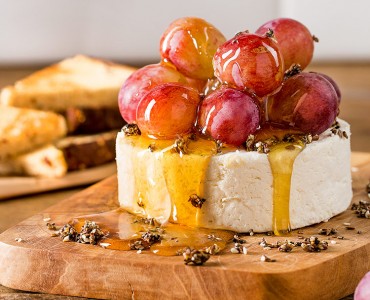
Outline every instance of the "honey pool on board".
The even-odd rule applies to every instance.
[[[214,230],[169,223],[162,229],[154,224],[146,222],[143,218],[133,215],[122,209],[119,209],[103,213],[78,217],[73,220],[72,224],[77,231],[80,231],[86,220],[94,220],[104,232],[109,233],[106,237],[101,240],[100,243],[105,243],[107,249],[124,250],[132,250],[131,245],[140,239],[143,233],[150,232],[160,232],[161,238],[159,242],[151,245],[150,250],[157,255],[166,256],[177,255],[182,250],[187,247],[198,249],[210,247],[216,244],[220,250],[224,249],[228,243],[232,240],[234,233],[230,231],[222,230]]]

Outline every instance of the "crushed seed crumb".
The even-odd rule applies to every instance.
[[[216,152],[217,154],[221,154],[222,152],[222,148],[224,147],[223,143],[219,140],[217,140],[215,141],[216,145]]]
[[[121,130],[125,135],[126,136],[134,136],[141,135],[141,132],[137,124],[125,124]]]
[[[340,125],[338,121],[336,119],[335,121],[332,125],[330,129],[330,130],[332,134],[333,135],[337,135],[341,138],[345,138],[348,139],[348,135],[344,130],[343,132],[340,128]]]
[[[98,224],[97,224],[93,221],[85,220],[85,222],[81,229],[81,232],[77,235],[76,240],[77,243],[89,244],[96,245],[100,239],[101,239],[106,235],[100,228]]]
[[[265,238],[262,238],[261,243],[260,241],[259,245],[266,250],[268,250],[264,248],[278,248],[280,245],[280,243],[278,242],[275,244],[268,243]]]
[[[319,228],[318,234],[323,235],[324,235],[328,236],[337,234],[337,230],[334,228],[321,228],[320,230]]]
[[[177,139],[176,139],[172,149],[173,149],[173,151],[181,155],[189,154],[188,153],[188,147],[189,139],[183,138],[182,137]]]
[[[284,243],[279,246],[278,250],[281,252],[291,252],[293,250],[294,246],[295,245],[290,242],[286,240]]]
[[[158,232],[154,231],[148,231],[144,233],[143,233],[141,238],[146,242],[147,242],[151,245],[160,241],[161,240],[161,236]]]
[[[42,220],[45,222],[47,222],[51,221],[51,218],[50,217],[46,217]]]
[[[203,205],[206,200],[207,199],[202,198],[195,194],[193,194],[189,196],[188,202],[191,202],[192,205],[197,208],[202,208]]]
[[[233,238],[233,242],[236,243],[242,244],[246,243],[246,240],[241,238],[240,237],[238,234],[235,234]]]
[[[140,238],[130,241],[129,245],[131,250],[145,250],[150,249],[150,248],[152,244],[160,242],[162,238],[161,234],[163,234],[164,230],[158,227],[155,228],[147,231],[143,233],[142,234]]]
[[[302,242],[301,246],[305,252],[319,252],[328,248],[328,242],[326,241],[320,241],[317,237],[313,236],[307,238]]]
[[[370,203],[369,201],[361,200],[357,203],[353,203],[351,207],[351,210],[354,210],[356,214],[357,214],[359,218],[365,218],[370,219]]]
[[[150,143],[152,144],[149,144],[148,148],[150,152],[154,152],[156,149],[156,147],[155,143]]]
[[[288,79],[289,78],[302,72],[302,68],[300,64],[292,64],[289,68],[289,69],[285,71],[284,76],[284,80]]]
[[[270,28],[269,27],[266,33],[265,32],[266,37],[273,38],[275,38],[273,30]]]
[[[63,242],[76,241],[77,241],[77,237],[78,233],[74,227],[69,224],[66,224],[60,228],[58,232],[58,234],[61,238]]]
[[[238,242],[234,243],[234,247],[233,248],[232,247],[230,251],[235,254],[240,254],[244,253],[245,250],[243,249],[247,247],[242,245],[244,244],[236,243]]]
[[[186,248],[184,252],[182,254],[184,259],[184,263],[187,265],[191,264],[196,265],[202,265],[210,258],[210,254],[202,250],[197,250],[189,248]]]
[[[47,222],[46,225],[47,229],[50,230],[57,230],[55,223],[51,223]]]
[[[221,249],[219,247],[217,244],[213,244],[212,246],[206,247],[201,250],[211,255],[215,255],[219,253]]]
[[[142,250],[149,249],[150,247],[149,243],[142,241],[144,240],[139,239],[138,240],[132,241],[130,241],[129,246],[131,250]]]
[[[217,235],[212,234],[208,234],[210,235],[207,235],[207,238],[214,241],[221,241],[222,239],[221,238],[216,236]]]
[[[353,230],[356,228],[352,226],[346,226],[345,229],[348,230]]]
[[[274,262],[277,260],[273,259],[272,259],[266,256],[267,255],[262,255],[260,259],[262,263],[263,262]]]

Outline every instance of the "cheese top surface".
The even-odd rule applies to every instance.
[[[231,230],[245,232],[252,229],[256,232],[270,231],[277,228],[276,221],[288,224],[292,229],[306,226],[326,220],[343,211],[348,207],[352,197],[350,166],[350,140],[333,134],[328,130],[320,135],[320,139],[304,146],[294,144],[291,173],[291,183],[288,192],[279,181],[288,182],[282,177],[290,175],[284,171],[287,151],[273,152],[267,154],[234,149],[227,149],[218,155],[215,142],[207,141],[189,143],[189,154],[180,154],[173,150],[173,141],[157,141],[144,138],[140,136],[128,137],[121,132],[117,135],[117,159],[120,206],[133,213],[138,213],[153,217],[162,222],[170,221],[193,226]],[[288,193],[288,202],[283,200],[277,201],[278,196],[274,195],[280,186],[282,193]],[[281,158],[283,163],[274,167],[270,160],[276,152],[275,162]],[[340,120],[341,129],[349,134],[349,124]],[[196,195],[200,198],[189,201],[190,195]],[[277,177],[276,172],[285,174]]]

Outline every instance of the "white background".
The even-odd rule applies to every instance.
[[[320,38],[320,43],[316,44],[314,61],[343,60],[357,61],[370,60],[370,1],[364,0],[349,1],[345,0],[186,0],[179,1],[163,0],[104,0],[66,0],[62,1],[42,0],[0,0],[0,65],[45,64],[80,53],[119,61],[130,64],[140,64],[158,60],[159,38],[170,22],[179,17],[186,16],[196,16],[204,18],[217,27],[229,38],[239,31],[247,29],[254,31],[263,23],[271,19],[284,16],[298,19],[308,27],[312,33]]]

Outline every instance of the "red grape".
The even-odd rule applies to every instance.
[[[210,136],[214,139],[232,145],[239,146],[245,142],[250,134],[252,134],[258,129],[260,118],[259,108],[257,104],[257,100],[252,96],[244,92],[224,86],[223,86],[204,99],[201,103],[198,115],[198,127],[201,132]]]
[[[354,297],[355,300],[366,300],[370,299],[370,272],[367,272],[363,278],[361,280],[357,286],[355,290]]]
[[[197,107],[200,101],[199,93],[193,88],[177,83],[166,83],[158,85],[149,91],[141,100],[137,108],[137,123],[142,133],[149,136],[149,137],[161,139],[171,139],[189,133],[192,129],[195,123],[197,111]]]
[[[291,77],[285,81],[280,91],[274,95],[270,96],[267,103],[267,110],[269,121],[293,127],[300,130],[305,133],[318,134],[322,133],[331,126],[335,119],[337,114],[338,104],[337,96],[335,90],[329,81],[320,75],[313,73],[301,73]]]
[[[136,111],[139,102],[148,91],[157,85],[168,82],[175,82],[186,83],[187,81],[185,77],[174,68],[169,65],[161,64],[155,64],[151,65],[148,65],[136,71],[125,81],[120,90],[118,97],[118,104],[121,115],[127,123],[136,123]]]
[[[331,77],[325,74],[316,72],[311,72],[314,73],[318,74],[320,75],[326,79],[331,83],[335,90],[338,98],[338,104],[340,104],[341,100],[341,92],[338,85],[337,84]]]
[[[308,29],[301,23],[295,20],[288,18],[279,18],[270,21],[261,26],[256,32],[258,34],[265,34],[270,29],[273,31],[275,38],[278,43],[280,49],[284,60],[285,70],[289,69],[293,63],[299,64],[303,70],[310,62],[312,58],[314,49],[314,42],[313,37]]]
[[[219,46],[226,40],[220,31],[203,19],[191,17],[177,19],[172,23],[170,25],[161,37],[160,46],[160,51],[162,58],[173,63],[179,71],[188,77],[205,80],[213,76],[212,61],[213,56]]]
[[[188,77],[186,78],[189,86],[195,88],[200,93],[202,93],[207,83],[207,81],[202,79],[196,79]]]
[[[283,80],[283,61],[277,44],[269,37],[244,32],[239,34],[219,47],[214,57],[213,63],[214,63],[215,74],[221,82],[227,83],[229,86],[243,90],[247,90],[261,97],[271,93],[279,87]]]

